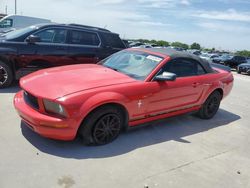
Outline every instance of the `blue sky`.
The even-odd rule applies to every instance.
[[[119,33],[121,37],[130,38],[136,38],[159,39],[166,40],[171,42],[178,41],[187,43],[198,42],[205,47],[214,47],[218,49],[233,50],[240,50],[245,49],[250,50],[250,0],[178,0],[94,0],[38,0],[34,1],[26,0],[17,0],[18,4],[18,14],[48,18],[55,22],[66,23],[76,23],[87,24],[97,26],[106,27],[112,31]],[[0,12],[4,12],[6,4],[8,7],[8,14],[14,13],[14,0],[1,0],[0,5]]]

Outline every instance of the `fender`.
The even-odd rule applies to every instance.
[[[15,64],[13,58],[13,57],[17,55],[17,49],[13,48],[4,47],[0,47],[0,61],[2,61],[9,64],[12,68],[15,68]]]
[[[80,109],[80,117],[82,118],[81,121],[82,122],[89,113],[98,107],[109,103],[114,103],[118,104],[122,106],[126,109],[128,109],[126,105],[126,102],[130,101],[128,98],[123,95],[119,93],[113,92],[101,92],[103,93],[99,93],[91,97],[84,102]],[[80,124],[79,125],[80,127]]]

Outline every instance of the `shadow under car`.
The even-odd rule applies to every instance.
[[[217,113],[212,119],[208,120],[203,120],[193,116],[189,115],[184,115],[170,118],[166,119],[156,122],[152,122],[147,126],[139,128],[133,129],[122,134],[115,140],[109,144],[101,146],[92,147],[83,145],[80,138],[76,138],[75,140],[71,141],[61,141],[53,140],[42,137],[28,128],[22,121],[21,125],[21,130],[24,137],[35,147],[42,152],[50,154],[56,156],[66,158],[86,159],[89,158],[103,158],[115,156],[124,154],[136,149],[173,140],[179,142],[188,144],[190,142],[182,138],[184,137],[206,131],[217,127],[224,126],[228,124],[241,118],[241,117],[237,115],[222,109],[220,109]]]

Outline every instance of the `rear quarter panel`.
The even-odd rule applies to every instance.
[[[205,102],[209,95],[217,89],[222,89],[223,93],[223,98],[224,98],[229,94],[232,89],[233,85],[233,81],[234,79],[232,73],[221,69],[215,68],[213,69],[217,72],[209,74],[208,74],[203,77],[204,81],[204,91],[205,91],[201,101],[200,101],[202,105]]]

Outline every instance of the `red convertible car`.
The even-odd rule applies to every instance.
[[[233,85],[233,77],[230,71],[211,67],[209,63],[194,55],[169,49],[159,49],[127,49],[114,54],[97,64],[72,65],[41,70],[24,77],[20,81],[21,91],[16,94],[14,100],[14,105],[18,113],[22,119],[32,130],[45,137],[63,140],[72,140],[79,134],[83,139],[85,143],[99,145],[106,144],[117,138],[120,132],[124,129],[151,121],[169,117],[189,112],[195,112],[201,119],[208,119],[213,117],[216,113],[219,107],[221,100],[230,93]]]

